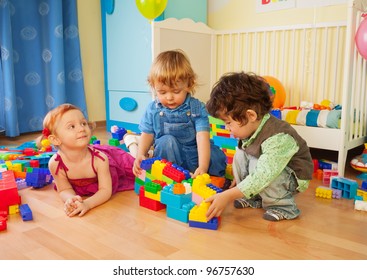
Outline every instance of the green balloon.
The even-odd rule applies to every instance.
[[[167,3],[168,0],[136,0],[136,5],[141,14],[146,18],[150,20],[152,20],[156,18],[162,14],[166,7]]]

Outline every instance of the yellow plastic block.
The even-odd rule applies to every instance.
[[[216,191],[205,185],[201,185],[201,186],[196,185],[196,186],[192,188],[192,192],[195,193],[204,199],[204,200],[216,194]]]
[[[205,222],[206,224],[207,220],[206,215],[208,209],[210,205],[211,204],[203,201],[200,205],[197,205],[193,207],[190,211],[189,215],[189,219],[190,221]]]
[[[326,198],[328,199],[332,199],[332,189],[325,187],[317,187],[315,193],[316,197]]]
[[[151,199],[158,201],[160,201],[161,192],[160,191],[155,194],[150,192],[144,191],[144,196]]]
[[[365,191],[361,189],[357,189],[357,195],[362,197],[363,199],[363,201],[367,201],[367,191]]]
[[[156,179],[158,180],[162,180],[162,175],[163,177],[162,171],[163,173],[163,168],[164,168],[166,164],[158,160],[156,160],[152,165],[151,171],[151,175]]]
[[[200,175],[199,175],[193,180],[192,187],[194,190],[195,186],[199,186],[206,185],[212,182],[211,181],[209,174],[205,174],[207,173]]]
[[[13,205],[9,206],[9,214],[15,214],[19,213],[19,205]]]

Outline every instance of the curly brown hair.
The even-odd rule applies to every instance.
[[[229,116],[234,120],[239,122],[244,125],[248,122],[246,111],[250,109],[256,112],[259,120],[272,109],[272,94],[269,85],[264,78],[253,73],[235,72],[230,72],[225,74],[224,74],[214,86],[211,92],[210,98],[206,105],[206,107],[210,115],[217,118],[221,118],[221,116]]]

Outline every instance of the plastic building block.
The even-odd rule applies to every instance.
[[[153,158],[149,158],[142,161],[140,167],[145,170],[149,170],[151,169],[154,162],[158,160],[159,161],[162,159],[159,157],[155,157]]]
[[[174,183],[173,189],[173,193],[176,194],[185,194],[186,192],[185,187],[184,185],[180,183],[176,183],[175,185]]]
[[[367,202],[365,201],[360,200],[356,200],[354,206],[355,210],[366,211],[367,211]]]
[[[185,179],[185,174],[172,166],[173,165],[166,164],[162,171],[162,174],[166,176],[174,181],[179,183]]]
[[[189,222],[189,226],[192,227],[201,228],[206,229],[217,230],[220,224],[220,217],[216,217],[207,222],[203,222],[193,221],[190,220]]]
[[[332,198],[337,199],[341,199],[342,197],[342,190],[336,189],[332,189]]]
[[[158,211],[159,211],[166,208],[166,205],[161,203],[161,202],[145,197],[145,192],[143,187],[140,188],[139,197],[139,202],[140,206],[144,207],[151,210]]]
[[[200,205],[197,205],[192,208],[189,214],[189,221],[193,221],[202,222],[206,223],[207,221],[206,214],[208,209],[210,205],[211,204],[203,201]]]
[[[200,184],[200,180],[199,182],[195,179],[193,184],[192,191],[192,192],[197,194],[204,199],[206,199],[212,196],[217,193],[221,192],[223,190],[209,183],[207,184]]]
[[[118,147],[120,145],[120,141],[118,139],[112,138],[110,139],[109,139],[108,143],[111,147],[112,146]]]
[[[314,172],[313,176],[318,180],[322,180],[323,176],[323,170],[321,169],[317,169],[316,172]]]
[[[225,182],[225,178],[223,177],[210,176],[211,179],[211,183],[216,186],[220,188],[223,188]]]
[[[151,174],[155,179],[162,180],[163,176],[163,169],[165,168],[166,164],[165,162],[156,160],[152,165],[151,172]]]
[[[3,231],[7,229],[7,220],[4,218],[0,216],[0,231]]]
[[[112,138],[120,141],[124,138],[123,137],[127,132],[128,131],[124,128],[120,128],[116,126],[112,127],[111,128],[111,132]]]
[[[23,204],[19,206],[19,208],[20,214],[23,220],[24,221],[28,221],[33,220],[33,215],[31,210],[28,204]]]
[[[315,196],[318,197],[324,198],[331,199],[332,197],[333,192],[331,188],[327,187],[320,186],[316,188],[315,192]]]
[[[358,189],[357,191],[357,195],[362,197],[364,201],[367,201],[367,191],[366,191],[362,189]]]
[[[331,182],[331,188],[338,189],[342,191],[342,197],[345,198],[349,199],[353,199],[357,193],[358,185],[358,183],[354,180],[344,178],[340,177],[332,177]]]
[[[191,209],[195,206],[195,203],[193,202],[189,202],[189,203],[182,205],[182,208],[178,208],[168,205],[167,206],[167,217],[177,220],[182,222],[187,223],[189,222],[189,213]]]
[[[324,185],[328,185],[330,184],[330,180],[332,176],[338,176],[338,170],[326,169],[324,169],[323,172],[323,183]]]
[[[160,196],[161,192],[160,191],[156,193],[152,193],[152,192],[145,191],[144,194],[145,197],[153,200],[161,202],[159,201],[161,200],[160,198],[161,194]]]
[[[52,181],[52,177],[50,172],[48,168],[33,168],[31,172],[27,172],[26,177],[26,179],[25,179],[28,186],[32,186],[34,188],[41,188],[51,183]]]
[[[361,189],[365,191],[367,191],[367,181],[363,181],[361,185]]]
[[[0,207],[8,207],[12,205],[16,205],[20,204],[21,200],[20,196],[19,196],[17,187],[13,171],[7,171],[0,173]]]
[[[165,187],[164,187],[161,192],[161,203],[165,204],[169,206],[177,208],[181,208],[184,204],[191,202],[192,195],[191,193],[185,194],[174,194],[173,191],[173,185],[169,185]]]
[[[143,187],[144,187],[145,181],[142,181],[140,178],[136,177],[135,178],[134,190],[137,195],[139,195],[140,188]]]
[[[9,215],[15,214],[19,213],[19,205],[17,204],[13,205],[9,205]]]
[[[338,168],[338,167],[337,163],[332,161],[321,159],[322,160],[318,160],[319,165],[319,169],[323,169],[322,170],[326,169],[337,170]]]
[[[144,185],[144,189],[147,193],[148,192],[156,194],[162,190],[162,186],[158,183],[154,181],[150,181],[152,182],[148,182]]]
[[[8,210],[0,210],[0,217],[2,217],[6,219],[7,219],[8,214]]]

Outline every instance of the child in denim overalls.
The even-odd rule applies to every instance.
[[[137,176],[141,173],[140,162],[145,159],[152,144],[154,148],[153,156],[163,158],[182,167],[191,172],[193,177],[202,174],[207,173],[214,176],[225,176],[226,156],[218,147],[214,145],[210,139],[210,129],[207,111],[204,104],[192,96],[197,85],[196,76],[186,55],[181,50],[173,50],[160,53],[155,60],[152,66],[148,79],[149,84],[154,92],[155,100],[149,104],[139,126],[141,133],[139,140],[138,148],[133,170],[134,174]]]
[[[207,202],[212,202],[207,213],[208,220],[215,216],[219,216],[229,202],[233,201],[236,208],[250,207],[255,208],[263,208],[267,211],[263,215],[264,219],[272,221],[288,220],[297,218],[301,213],[294,200],[294,194],[307,190],[313,171],[313,164],[308,145],[287,122],[277,119],[269,113],[272,107],[272,103],[269,86],[264,79],[251,73],[247,74],[241,72],[237,73],[229,73],[221,77],[213,89],[209,100],[206,106],[210,114],[223,120],[230,131],[240,141],[233,160],[233,174],[237,185],[208,199]]]

